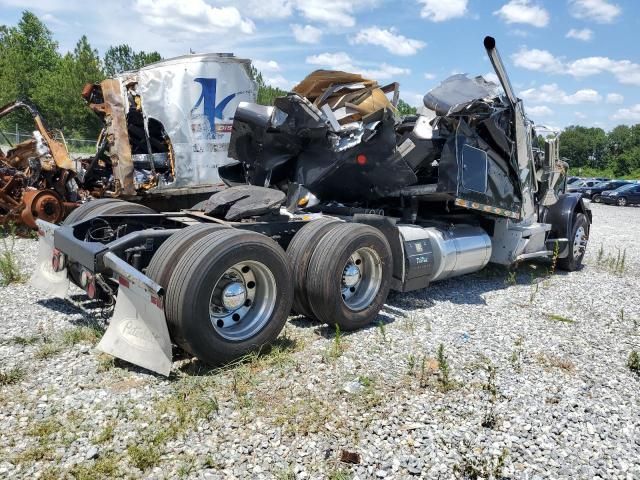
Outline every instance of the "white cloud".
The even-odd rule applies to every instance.
[[[351,41],[356,44],[369,44],[383,47],[391,53],[402,56],[408,56],[416,54],[419,50],[425,47],[426,43],[422,41],[408,38],[402,35],[396,33],[395,29],[383,29],[376,26],[360,30]]]
[[[517,66],[531,70],[555,73],[562,71],[563,67],[562,62],[546,50],[534,49],[528,49],[524,47],[511,56],[513,63]]]
[[[424,73],[424,78],[428,80],[432,80],[436,78],[436,75],[432,73]]]
[[[640,104],[636,104],[628,108],[622,108],[618,110],[610,117],[612,120],[634,122],[640,122]]]
[[[621,13],[621,9],[618,5],[610,3],[605,0],[571,0],[570,5],[571,14],[576,18],[586,20],[592,20],[599,23],[612,23],[615,19]]]
[[[331,53],[326,52],[319,54],[310,56],[306,58],[306,63],[313,65],[327,67],[336,70],[349,70],[353,68],[352,59],[347,53],[343,52]]]
[[[581,29],[580,30],[571,28],[566,34],[566,38],[571,38],[583,41],[588,41],[592,39],[593,35],[593,31],[587,28]]]
[[[535,106],[527,108],[526,111],[527,114],[542,117],[550,116],[554,113],[552,109],[545,105],[541,105],[539,106]]]
[[[277,72],[281,70],[280,66],[276,61],[272,60],[268,61],[260,60],[253,60],[252,62],[256,69],[261,72]]]
[[[293,83],[288,80],[281,75],[277,75],[264,77],[264,80],[266,84],[283,90],[288,91],[293,87]]]
[[[410,69],[394,66],[383,63],[374,68],[370,69],[367,64],[354,61],[346,52],[326,53],[310,56],[306,58],[306,63],[336,70],[341,70],[360,74],[364,76],[378,80],[387,80],[402,75],[408,75],[412,72]]]
[[[530,0],[512,0],[493,13],[499,16],[504,21],[509,24],[518,23],[531,25],[538,28],[545,27],[549,22],[549,14],[544,8],[536,4],[532,4]]]
[[[296,6],[297,10],[308,20],[325,23],[331,26],[346,27],[353,27],[356,23],[354,13],[363,9],[377,6],[378,0],[298,0]]]
[[[621,94],[615,93],[608,93],[606,97],[606,102],[610,104],[619,104],[623,103],[624,99],[624,98]]]
[[[232,6],[214,7],[208,4],[203,0],[185,0],[180,3],[169,0],[136,0],[134,7],[141,17],[142,22],[150,26],[173,32],[192,33],[204,33],[238,31],[247,34],[253,33],[255,29],[254,23],[249,19],[242,16],[237,8]]]
[[[553,84],[546,84],[539,87],[532,88],[522,91],[520,95],[525,101],[535,104],[549,103],[560,104],[598,103],[602,100],[602,96],[594,89],[582,89],[578,90],[572,94],[568,94],[555,83]],[[532,110],[529,107],[528,111]]]
[[[604,73],[611,73],[621,84],[635,85],[640,86],[640,64],[634,63],[628,60],[613,60],[607,57],[587,57],[568,62],[564,62],[546,50],[530,49],[524,47],[510,57],[515,65],[529,70],[560,74],[567,74],[579,78]]]
[[[292,15],[294,2],[291,0],[246,0],[243,2],[238,2],[238,5],[241,5],[242,12],[248,17],[262,19],[279,19],[286,18]]]
[[[418,0],[418,4],[422,4],[422,8],[420,13],[421,17],[433,22],[441,22],[466,15],[468,0],[449,0],[445,1],[437,0]]]
[[[322,37],[322,30],[313,26],[309,25],[292,24],[291,27],[294,36],[296,40],[301,43],[307,43],[314,44],[319,43]]]

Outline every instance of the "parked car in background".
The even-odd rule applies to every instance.
[[[583,188],[577,191],[582,193],[584,197],[589,198],[596,203],[601,203],[601,196],[602,192],[615,190],[625,185],[627,185],[631,182],[624,180],[613,180],[599,183],[592,187]]]
[[[602,192],[601,197],[602,202],[606,204],[614,204],[620,206],[625,206],[633,204],[640,204],[640,184],[636,183],[630,183],[612,191],[606,191]]]
[[[589,179],[587,180],[581,180],[577,182],[567,185],[567,191],[572,192],[579,191],[579,189],[584,188],[590,188],[594,186],[599,183],[600,183],[600,181],[593,179]]]
[[[579,177],[572,176],[567,178],[567,185],[570,185],[574,183],[583,180]]]

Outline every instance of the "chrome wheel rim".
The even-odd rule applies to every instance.
[[[359,311],[365,309],[373,302],[379,291],[382,281],[382,263],[378,254],[372,248],[364,247],[357,250],[351,255],[343,268],[340,288],[343,302],[351,311]]]
[[[573,247],[573,254],[576,259],[580,257],[585,251],[588,239],[584,226],[580,226],[577,230],[574,238]]]
[[[626,204],[626,200],[623,196],[623,198],[619,198],[617,202],[619,206],[625,206]]]
[[[275,307],[277,291],[277,287],[274,275],[263,263],[255,261],[244,261],[236,264],[226,270],[216,282],[211,293],[209,305],[209,312],[210,320],[215,331],[223,338],[233,341],[243,341],[256,335],[267,323]]]

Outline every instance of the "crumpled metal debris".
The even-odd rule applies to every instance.
[[[8,104],[0,108],[0,119],[20,110],[25,111],[32,116],[34,123],[34,130],[31,138],[11,146],[6,152],[0,151],[0,225],[16,224],[36,228],[35,220],[40,219],[55,223],[59,221],[82,200],[84,193],[78,186],[74,163],[70,157],[61,135],[62,141],[54,139],[56,132],[50,131],[35,106],[23,99]]]

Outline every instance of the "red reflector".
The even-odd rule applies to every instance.
[[[121,276],[119,276],[118,280],[120,285],[124,287],[129,288],[129,282],[125,277]]]
[[[367,162],[367,158],[364,154],[360,154],[356,156],[356,161],[358,165],[365,165]]]
[[[155,305],[159,308],[162,309],[163,307],[163,302],[162,297],[159,297],[151,296],[151,303]]]
[[[96,295],[96,289],[95,282],[92,280],[88,285],[86,289],[87,296],[91,299],[94,299]]]

